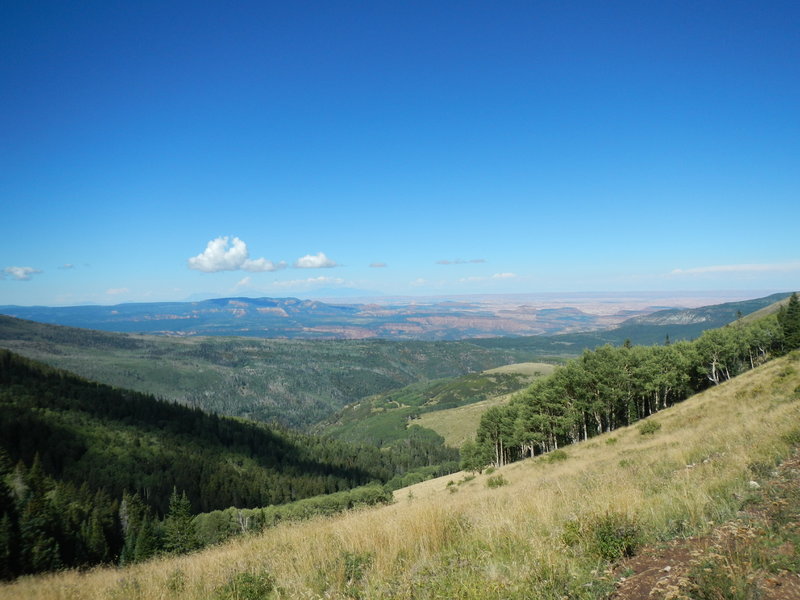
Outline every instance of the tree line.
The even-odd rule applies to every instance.
[[[695,341],[670,344],[668,338],[662,346],[606,345],[584,353],[514,397],[508,405],[490,408],[482,417],[475,441],[462,446],[462,468],[477,471],[490,464],[501,466],[509,462],[551,451],[630,424],[681,401],[710,386],[717,385],[778,355],[800,348],[800,303],[794,293],[788,303],[775,314],[749,323],[737,322],[721,328],[706,331]]]

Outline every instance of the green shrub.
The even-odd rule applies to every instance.
[[[617,443],[618,439],[619,438],[613,437],[609,437],[606,441],[605,443],[608,445],[612,445]]]
[[[800,445],[800,428],[796,428],[791,430],[782,436],[782,439],[788,444],[794,446]]]
[[[495,488],[503,486],[508,484],[510,482],[504,478],[502,474],[499,474],[491,476],[487,479],[486,485],[490,488]]]
[[[366,572],[372,564],[374,559],[373,553],[369,552],[356,553],[344,552],[342,556],[345,579],[350,586],[359,582],[363,579]]]
[[[662,425],[658,422],[652,420],[648,420],[638,426],[638,429],[641,435],[652,435],[661,429]]]
[[[568,546],[571,547],[577,546],[580,542],[582,538],[582,528],[580,523],[576,518],[565,522],[561,538],[563,543]]]
[[[176,569],[171,572],[166,581],[166,586],[169,591],[177,594],[184,591],[187,577],[185,573],[180,569]]]
[[[275,579],[268,573],[263,571],[255,573],[247,572],[239,573],[231,577],[225,585],[217,589],[214,598],[217,600],[265,600],[270,598],[275,589]]]
[[[587,531],[590,551],[597,556],[605,560],[614,561],[633,555],[641,542],[641,531],[635,520],[622,513],[607,513],[596,518],[588,524]]]
[[[564,450],[559,449],[549,452],[546,456],[546,460],[551,463],[565,460],[568,458],[568,454]]]

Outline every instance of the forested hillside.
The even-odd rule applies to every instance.
[[[475,444],[466,444],[462,449],[465,466],[478,469],[491,462],[497,465],[546,452],[628,425],[676,403],[712,385],[717,385],[776,356],[800,347],[800,304],[794,293],[788,303],[775,314],[753,321],[737,323],[704,332],[697,340],[659,346],[607,345],[583,353],[580,358],[572,360],[549,377],[536,382],[524,392],[514,397],[509,405],[490,408],[482,417]]]
[[[430,466],[430,460],[411,443],[389,454],[369,446],[360,446],[222,417],[139,394],[94,383],[2,350],[0,354],[0,535],[0,553],[11,551],[18,559],[15,574],[118,559],[126,542],[122,525],[134,505],[140,524],[155,522],[179,509],[188,514],[232,507],[262,507],[345,490],[374,481],[382,483],[415,467]]]
[[[515,351],[485,349],[466,342],[391,342],[379,340],[319,340],[315,341],[237,338],[194,338],[186,339],[118,334],[36,323],[0,315],[0,346],[20,354],[75,373],[92,380],[153,395],[205,410],[265,422],[275,422],[298,428],[305,428],[328,417],[346,405],[362,398],[420,381],[457,376],[515,362],[528,355]]]

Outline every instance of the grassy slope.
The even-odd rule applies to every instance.
[[[35,323],[0,315],[0,346],[25,356],[106,384],[142,392],[223,414],[267,421],[275,420],[291,426],[306,427],[331,415],[347,404],[363,397],[408,385],[412,382],[459,375],[517,361],[517,352],[481,348],[465,342],[424,342],[271,340],[246,338],[172,338],[118,334]]]
[[[510,465],[498,471],[509,484],[493,489],[486,486],[486,473],[460,485],[446,486],[455,476],[426,482],[397,493],[395,505],[282,526],[190,556],[163,559],[125,569],[99,569],[85,574],[70,572],[27,579],[0,588],[0,596],[7,600],[69,598],[179,598],[188,600],[237,597],[226,593],[232,580],[243,582],[243,574],[253,574],[256,582],[275,581],[274,597],[387,598],[602,598],[614,588],[602,575],[603,562],[591,553],[591,530],[606,515],[617,515],[635,525],[644,543],[703,531],[735,514],[747,493],[748,482],[788,453],[791,441],[800,441],[800,353],[767,364],[650,418],[662,424],[660,432],[643,437],[634,426],[567,448],[565,461],[542,457]],[[565,528],[581,533],[565,544]]]
[[[750,323],[772,314],[777,313],[781,307],[788,305],[790,297],[788,296],[756,311],[743,316],[740,320],[743,323]]]
[[[433,430],[444,438],[445,444],[451,447],[458,448],[465,442],[474,438],[483,413],[491,407],[506,404],[514,393],[494,396],[484,400],[459,407],[422,414],[416,423],[423,427]],[[485,373],[510,372],[526,373],[532,378],[542,375],[549,375],[555,369],[554,365],[542,363],[521,363],[517,365],[509,365],[490,370]]]
[[[422,427],[433,430],[444,438],[445,445],[455,448],[460,448],[466,441],[474,439],[482,416],[489,408],[502,405],[508,403],[513,394],[505,394],[461,407],[423,414],[416,423]]]
[[[427,418],[432,414],[449,413],[452,407],[471,405],[499,397],[505,397],[529,386],[536,377],[551,373],[555,366],[544,363],[518,363],[460,377],[417,383],[368,398],[346,407],[319,429],[327,435],[352,442],[383,445],[406,437],[409,424],[427,427]],[[444,437],[444,433],[435,428],[431,428]]]

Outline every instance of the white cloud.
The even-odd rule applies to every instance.
[[[261,258],[253,260],[245,260],[241,267],[244,270],[250,272],[271,272],[286,268],[287,265],[285,261],[282,261],[275,263],[264,258]]]
[[[412,286],[417,287],[426,285],[429,282],[423,278],[418,278],[409,283]]]
[[[787,271],[800,270],[800,262],[791,262],[789,263],[751,264],[725,265],[708,266],[683,269],[677,268],[671,271],[670,275],[691,275],[717,273],[735,273],[758,272]]]
[[[238,237],[233,237],[229,246],[229,239],[226,235],[209,241],[206,248],[201,254],[188,259],[188,268],[205,272],[213,272],[243,270],[253,272],[275,271],[286,266],[283,262],[276,264],[264,258],[250,259],[246,243]]]
[[[66,263],[62,265],[57,268],[64,270],[74,269],[75,267],[75,265],[70,263]]]
[[[234,287],[235,290],[238,289],[249,286],[252,278],[249,276],[247,276],[238,281]]]
[[[384,262],[374,262],[369,265],[369,267],[374,268],[386,268],[388,265]]]
[[[30,280],[32,275],[42,273],[41,270],[30,267],[10,266],[3,269],[2,278],[5,278],[5,275],[10,275],[13,279],[21,281]]]
[[[515,278],[518,276],[514,273],[510,272],[506,272],[502,273],[497,273],[492,275],[491,278],[494,279],[508,279]]]
[[[341,278],[334,278],[322,276],[311,278],[294,280],[280,281],[273,282],[273,285],[277,287],[288,288],[304,288],[322,285],[332,285],[334,286],[343,285],[347,282]]]
[[[127,293],[130,291],[128,288],[113,288],[106,290],[106,294],[111,295],[117,295]]]
[[[328,258],[322,251],[315,255],[306,255],[296,260],[293,266],[296,268],[330,268],[338,266],[336,262]]]

